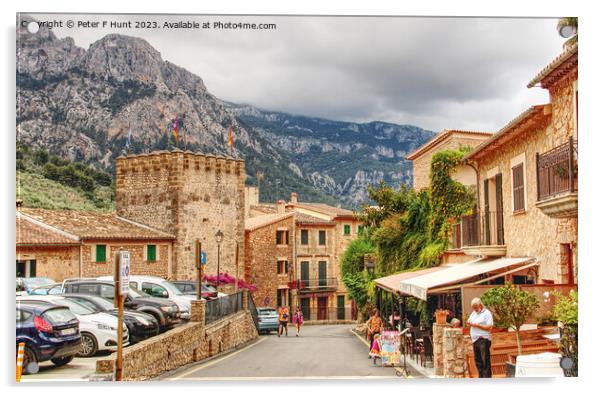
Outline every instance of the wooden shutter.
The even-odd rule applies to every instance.
[[[301,274],[300,278],[301,280],[307,283],[307,282],[309,279],[309,262],[307,261],[302,261],[300,267]]]
[[[106,262],[106,245],[96,245],[96,262]]]
[[[502,174],[500,173],[496,175],[496,219],[496,241],[497,245],[503,245],[504,243],[503,215],[503,203],[502,180]]]
[[[303,245],[307,245],[308,243],[308,230],[301,230],[301,244]]]
[[[321,230],[320,232],[319,230],[319,245],[326,245],[326,231]]]
[[[327,279],[326,281],[327,273],[327,262],[325,261],[319,261],[319,286],[326,286],[327,284]]]
[[[152,262],[156,261],[156,245],[147,245],[147,261]]]
[[[523,211],[525,208],[524,183],[523,163],[520,164],[512,168],[513,186],[513,204],[514,202],[513,211],[516,212]]]

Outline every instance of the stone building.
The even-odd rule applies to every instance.
[[[280,201],[276,204],[259,203],[258,201],[251,201],[249,207],[250,211],[247,223],[263,217],[266,222],[275,215],[280,215],[284,212],[294,214],[294,230],[291,234],[292,252],[294,258],[290,262],[288,287],[290,291],[286,300],[293,306],[300,305],[307,320],[344,320],[355,319],[355,308],[347,296],[347,292],[341,278],[340,267],[340,259],[350,241],[357,237],[363,230],[361,223],[356,219],[352,211],[319,203],[298,202],[297,194],[293,191],[289,202]],[[256,245],[249,241],[246,248],[251,249],[262,249],[261,244]],[[249,266],[249,271],[262,270],[263,265],[258,264]],[[284,280],[280,279],[279,288],[284,290]],[[273,261],[277,258],[273,254],[269,259]],[[263,301],[256,300],[260,305]],[[284,304],[285,298],[280,299]],[[268,269],[273,266],[267,264]]]
[[[463,249],[467,254],[478,255],[516,257],[520,256],[533,257],[539,262],[538,283],[570,284],[577,282],[577,180],[577,65],[578,49],[576,44],[568,48],[530,82],[528,87],[539,86],[549,91],[550,103],[531,107],[514,119],[494,135],[473,150],[467,157],[467,161],[475,166],[478,172],[478,213],[462,223],[468,228],[462,231],[465,237]]]
[[[195,240],[201,241],[203,251],[207,253],[205,272],[209,274],[217,272],[218,246],[215,235],[220,229],[224,236],[220,246],[220,272],[234,274],[242,269],[242,262],[235,263],[236,249],[238,243],[240,262],[244,254],[244,188],[245,174],[244,161],[236,159],[175,150],[170,152],[162,151],[146,154],[122,156],[116,159],[116,208],[118,216],[141,223],[174,235],[173,263],[172,276],[176,279],[196,279]]]
[[[418,191],[427,188],[430,182],[430,172],[431,160],[434,154],[441,151],[451,149],[458,149],[462,147],[466,147],[473,148],[480,144],[493,134],[488,132],[453,130],[445,129],[432,139],[408,155],[406,159],[412,161],[413,165],[413,188]],[[477,182],[473,169],[462,167],[457,170],[455,177],[457,181],[461,182],[466,185],[473,185]]]
[[[257,306],[264,306],[277,307],[286,305],[290,306],[292,301],[291,284],[294,280],[294,245],[295,233],[294,212],[284,212],[284,202],[282,202],[280,212],[253,217],[245,219],[245,239],[244,274],[245,280],[256,286],[258,290],[254,291],[254,299]]]
[[[129,250],[131,255],[131,270],[133,274],[150,275],[170,277],[172,268],[171,261],[174,239],[173,235],[119,217],[114,214],[27,208],[18,208],[16,220],[17,238],[16,244],[17,264],[17,277],[49,277],[57,281],[77,277],[94,277],[113,274],[115,252],[122,248]]]

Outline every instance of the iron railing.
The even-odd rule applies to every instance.
[[[211,323],[242,310],[243,308],[243,292],[241,291],[235,293],[207,301],[205,305],[205,324]]]
[[[319,290],[326,289],[336,289],[338,286],[338,279],[335,277],[322,277],[324,278],[319,278],[303,279],[299,280],[299,290],[302,292],[306,292]]]
[[[494,245],[504,245],[503,213],[495,211],[488,211],[486,212],[477,212],[471,215],[463,216],[461,220],[461,246],[467,246]]]
[[[251,294],[250,292],[247,292],[248,304],[248,308],[252,317],[254,323],[257,330],[259,330],[259,321],[257,309]]]
[[[577,191],[577,141],[571,137],[568,142],[556,147],[545,153],[536,155],[538,201],[545,200],[556,196],[560,194],[573,192]]]

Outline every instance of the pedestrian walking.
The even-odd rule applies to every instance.
[[[280,337],[284,329],[284,331],[286,336],[288,336],[288,329],[287,327],[289,319],[290,314],[289,310],[287,306],[284,306],[279,308],[279,322],[278,337]]]
[[[303,314],[299,306],[298,305],[295,312],[293,315],[293,324],[295,325],[296,329],[296,336],[297,338],[300,334],[301,326],[303,325],[304,319]]]
[[[492,338],[491,333],[494,324],[492,314],[489,310],[485,308],[480,298],[475,298],[470,302],[473,310],[465,325],[470,328],[470,334],[473,346],[475,362],[480,378],[492,378],[491,368],[490,351]]]
[[[371,345],[373,341],[373,337],[377,334],[381,333],[384,327],[384,322],[380,316],[380,312],[376,308],[372,315],[366,324],[367,328],[367,336],[369,344]]]

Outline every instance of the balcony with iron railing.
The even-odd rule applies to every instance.
[[[321,278],[300,279],[298,283],[298,288],[300,292],[315,292],[336,290],[338,287],[338,279],[335,277],[325,277]]]
[[[462,217],[460,223],[453,228],[452,243],[452,247],[459,248],[467,255],[480,256],[504,256],[506,253],[506,247],[504,241],[503,212],[487,211],[485,212],[477,212]]]
[[[536,154],[537,180],[537,201],[536,206],[540,209],[547,215],[554,218],[577,217],[578,196],[577,189],[578,184],[577,159],[577,141],[569,137],[569,141],[542,154]]]

